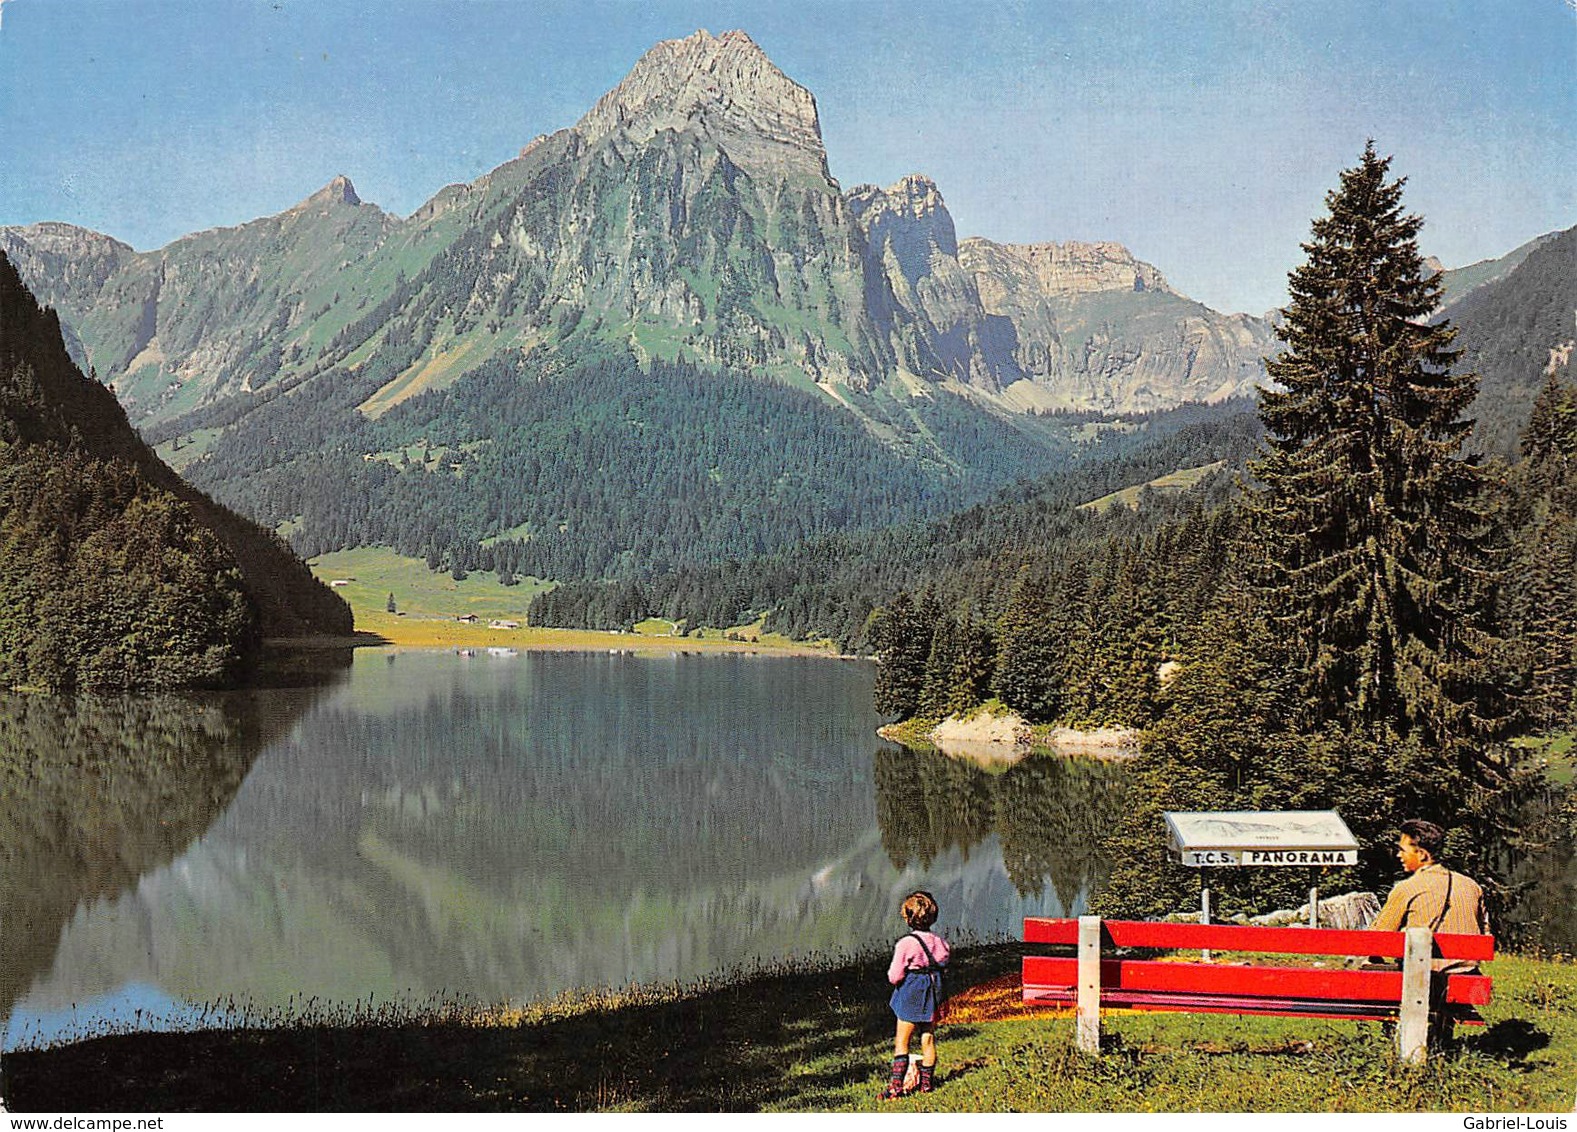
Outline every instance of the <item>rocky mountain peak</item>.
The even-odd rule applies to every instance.
[[[850,190],[847,196],[851,211],[872,242],[893,240],[901,246],[927,257],[934,251],[949,256],[957,256],[956,230],[940,191],[934,181],[922,174],[910,174],[885,190],[873,185],[862,185]]]
[[[48,221],[21,227],[0,229],[0,251],[7,250],[3,233],[13,233],[36,253],[44,253],[83,258],[96,253],[109,253],[130,254],[133,250],[129,245],[105,235],[67,223]]]
[[[344,205],[360,205],[362,202],[349,178],[343,175],[338,175],[333,178],[322,188],[298,204],[290,211],[301,211],[323,206]]]
[[[816,104],[810,92],[787,77],[743,31],[728,31],[717,37],[702,29],[687,38],[660,42],[639,59],[626,78],[600,99],[575,127],[590,146],[616,136],[642,144],[664,131],[696,130],[720,144],[739,165],[806,167],[825,181],[828,175]]]
[[[859,209],[868,209],[874,206],[901,213],[913,219],[922,219],[939,211],[945,212],[945,205],[940,191],[934,180],[923,174],[909,174],[885,190],[873,185],[862,185],[850,190],[848,195],[852,205]]]

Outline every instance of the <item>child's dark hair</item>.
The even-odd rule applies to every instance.
[[[929,929],[937,920],[939,913],[939,907],[934,897],[928,892],[921,890],[912,893],[906,897],[901,907],[902,916],[911,929],[920,930]]]

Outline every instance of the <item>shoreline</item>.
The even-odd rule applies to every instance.
[[[959,945],[949,966],[954,985],[943,1004],[937,1092],[887,1105],[875,1098],[888,1073],[892,1036],[879,955],[823,955],[686,982],[575,992],[516,1008],[454,1006],[342,1012],[329,1002],[278,1027],[118,1033],[5,1054],[7,1106],[16,1113],[93,1112],[669,1112],[1198,1112],[1204,1096],[1208,1112],[1482,1112],[1488,1094],[1506,1111],[1564,1111],[1577,1058],[1577,1024],[1571,1011],[1549,1010],[1550,997],[1577,993],[1577,969],[1569,960],[1502,954],[1493,961],[1494,999],[1485,1009],[1487,1029],[1461,1039],[1462,1054],[1431,1058],[1427,1082],[1411,1067],[1392,1064],[1377,1021],[1113,1012],[1101,1024],[1131,1057],[1112,1057],[1099,1067],[1075,1050],[1070,1013],[1023,1004],[1019,988],[1023,943]],[[784,1070],[762,1074],[763,1062]]]
[[[1134,729],[1102,727],[1084,731],[1064,726],[1030,725],[1015,713],[978,712],[965,717],[951,716],[939,721],[909,719],[877,728],[878,737],[908,747],[932,748],[944,754],[970,759],[989,765],[1011,765],[1036,751],[1115,762],[1129,761],[1137,756],[1139,733]]]
[[[838,652],[833,646],[803,643],[661,636],[611,631],[523,627],[516,629],[494,629],[484,625],[432,618],[387,617],[358,619],[357,631],[347,636],[315,636],[296,638],[267,638],[264,643],[267,650],[280,652],[380,648],[409,649],[510,648],[522,651],[646,652],[759,654],[787,656],[808,656],[840,660],[858,660],[863,658]]]

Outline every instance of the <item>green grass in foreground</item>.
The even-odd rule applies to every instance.
[[[1149,1014],[1108,1015],[1104,1057],[1092,1061],[1074,1050],[1067,1016],[952,1025],[941,1029],[938,1091],[885,1105],[875,1099],[888,1065],[892,1025],[882,978],[883,956],[819,969],[795,969],[709,980],[690,987],[578,995],[519,1011],[463,1017],[457,1011],[364,1015],[357,1025],[329,1018],[284,1029],[114,1036],[6,1057],[7,1104],[14,1111],[352,1110],[877,1111],[1570,1111],[1577,1082],[1577,969],[1570,961],[1503,957],[1487,967],[1497,981],[1485,1028],[1465,1029],[1456,1049],[1418,1068],[1399,1065],[1378,1024],[1295,1019]],[[1017,969],[1020,946],[958,949],[948,983],[953,992]]]

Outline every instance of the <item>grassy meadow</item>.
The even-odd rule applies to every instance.
[[[1128,487],[1082,504],[1079,509],[1101,513],[1114,506],[1124,506],[1131,510],[1137,510],[1142,492],[1147,488],[1158,492],[1179,491],[1193,487],[1210,474],[1225,466],[1225,461],[1216,461],[1206,465],[1179,470],[1138,485]]]
[[[386,548],[363,548],[320,556],[309,563],[316,577],[332,587],[352,607],[357,633],[370,634],[389,644],[418,648],[503,647],[534,649],[732,651],[769,649],[773,651],[824,655],[835,650],[830,642],[796,642],[779,635],[763,633],[759,624],[701,631],[687,636],[676,636],[674,623],[656,618],[641,622],[630,633],[529,627],[526,616],[532,599],[552,585],[529,577],[508,588],[499,584],[496,573],[477,571],[458,581],[448,573],[430,571],[423,560],[401,556]],[[489,624],[493,621],[517,621],[519,629],[493,629]],[[394,599],[396,612],[387,611],[390,594]],[[463,615],[475,616],[476,622],[457,621]]]
[[[876,1100],[889,1061],[892,1025],[883,977],[885,955],[718,976],[690,986],[586,992],[523,1008],[394,1010],[363,1004],[342,1011],[306,1010],[272,1028],[110,1036],[6,1057],[7,1102],[12,1111],[379,1110],[986,1112],[1027,1111],[1390,1111],[1570,1112],[1577,1080],[1577,967],[1569,960],[1505,956],[1486,966],[1497,982],[1484,1027],[1462,1029],[1455,1047],[1418,1068],[1399,1064],[1377,1023],[1114,1012],[1104,1020],[1103,1057],[1092,1060],[1074,1049],[1069,1014],[1028,1013],[1016,999],[1020,944],[959,948],[949,973],[936,1093],[888,1103]]]

